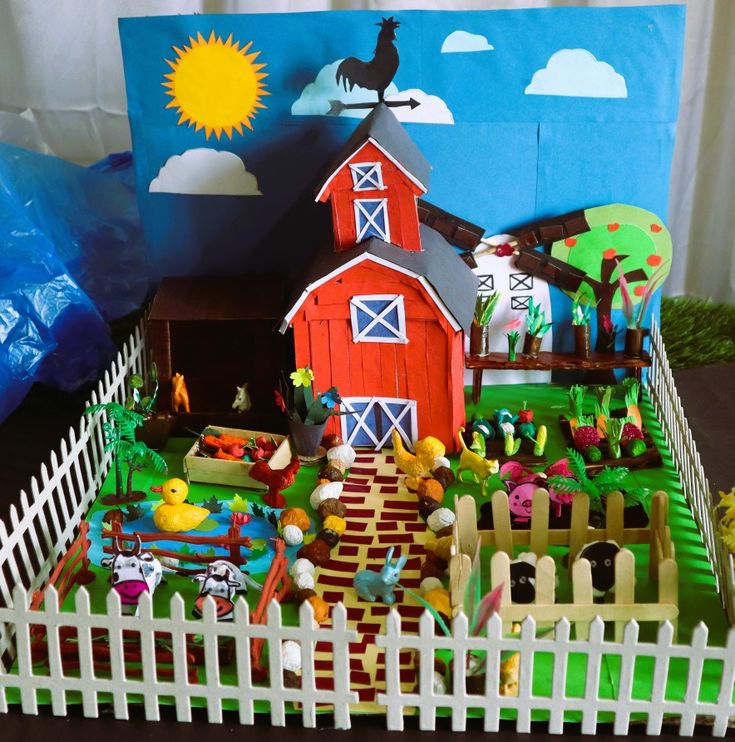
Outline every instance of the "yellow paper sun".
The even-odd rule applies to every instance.
[[[213,132],[219,140],[223,132],[231,139],[234,130],[241,134],[243,125],[252,130],[251,120],[256,114],[258,109],[266,107],[259,100],[268,93],[262,81],[268,74],[261,72],[265,64],[254,62],[261,52],[248,53],[252,42],[240,48],[240,42],[233,42],[231,34],[225,42],[212,31],[207,40],[199,33],[196,38],[189,37],[189,45],[182,48],[172,47],[178,57],[173,61],[165,60],[173,71],[163,76],[167,79],[162,85],[167,89],[166,94],[172,97],[165,108],[175,108],[180,117],[177,124],[187,123],[198,131],[203,129],[207,140]]]

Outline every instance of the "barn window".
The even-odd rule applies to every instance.
[[[404,344],[408,343],[406,331],[404,300],[403,295],[362,295],[351,297],[350,302],[350,308],[353,338],[353,342],[397,343]]]
[[[356,199],[354,203],[356,228],[356,244],[372,236],[388,242],[390,241],[390,231],[387,210],[387,199]]]
[[[477,274],[478,282],[478,293],[485,295],[493,292],[495,289],[494,274]]]
[[[383,183],[382,176],[381,163],[359,163],[349,165],[353,182],[353,188],[355,191],[376,190],[381,190],[385,187]]]

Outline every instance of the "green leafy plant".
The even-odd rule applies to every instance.
[[[517,347],[520,337],[520,333],[516,331],[510,331],[506,335],[508,342],[508,360],[512,362],[516,361],[517,357]]]
[[[578,420],[583,417],[583,405],[586,394],[586,387],[582,385],[573,385],[569,388],[568,397],[569,408],[568,406],[567,416],[569,420]]]
[[[613,386],[598,386],[594,387],[594,391],[596,398],[595,411],[595,415],[598,421],[598,426],[600,422],[600,418],[607,420],[610,415],[610,404],[614,390]]]
[[[541,303],[537,304],[531,299],[529,299],[529,305],[527,311],[526,320],[527,330],[530,335],[542,338],[551,327],[553,322],[546,322],[545,311],[541,309]]]
[[[216,496],[212,496],[201,504],[206,509],[212,514],[216,514],[222,512],[223,507],[222,502],[219,501]]]
[[[155,470],[162,473],[167,471],[167,464],[163,458],[145,444],[135,440],[135,431],[144,421],[143,415],[116,402],[108,402],[88,406],[83,412],[88,415],[104,413],[107,419],[101,424],[105,443],[104,450],[112,453],[115,476],[115,493],[107,500],[108,504],[119,504],[138,499],[145,499],[145,493],[133,493],[133,475],[144,468],[147,461],[151,462]],[[122,468],[123,463],[127,465],[127,476],[124,490]]]
[[[623,429],[626,422],[631,422],[633,418],[628,417],[624,418],[608,418],[606,425],[608,444],[611,456],[616,459],[621,458],[621,438]]]
[[[587,474],[584,458],[576,449],[569,447],[566,452],[569,467],[574,477],[555,475],[548,477],[548,484],[557,492],[564,494],[571,494],[584,493],[588,495],[590,503],[590,509],[598,513],[604,512],[602,499],[615,491],[620,490],[629,473],[627,467],[604,467],[598,474],[591,478]]]
[[[487,326],[490,322],[500,297],[500,292],[493,292],[489,294],[478,294],[476,301],[474,313],[474,322],[478,325],[483,326]]]
[[[578,290],[572,300],[572,325],[577,326],[586,326],[590,325],[591,315],[591,310],[597,303],[592,303],[589,296]]]
[[[230,508],[231,512],[239,512],[246,513],[251,512],[251,506],[247,499],[243,498],[239,494],[235,494],[230,504]],[[252,508],[252,514],[257,516],[264,517],[263,508],[253,503]],[[261,513],[256,513],[256,508],[260,509]]]
[[[159,385],[156,362],[152,362],[149,368],[147,380],[138,374],[133,374],[128,377],[128,395],[125,402],[125,407],[147,417],[151,416],[155,409]]]

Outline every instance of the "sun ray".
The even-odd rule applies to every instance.
[[[207,140],[213,135],[219,140],[223,134],[231,140],[234,131],[243,136],[243,126],[252,131],[252,122],[260,109],[267,108],[260,100],[270,94],[263,81],[269,74],[262,71],[267,65],[255,62],[262,52],[250,51],[253,41],[243,44],[231,34],[224,40],[212,28],[207,38],[200,32],[188,38],[189,45],[171,46],[177,57],[164,60],[172,71],[164,74],[164,93],[171,98],[164,108],[174,108],[179,115],[178,125],[194,126],[196,132],[203,131]]]

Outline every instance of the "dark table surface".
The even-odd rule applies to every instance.
[[[67,718],[53,717],[47,707],[37,717],[25,716],[14,710],[0,718],[0,742],[23,742],[33,740],[78,741],[84,739],[103,739],[107,742],[139,742],[175,737],[177,742],[214,742],[237,735],[258,735],[260,739],[277,740],[291,739],[296,735],[304,742],[347,734],[354,739],[369,734],[373,740],[397,736],[382,729],[382,718],[355,719],[351,733],[338,733],[331,729],[303,730],[295,717],[286,728],[271,728],[266,717],[253,728],[239,726],[234,715],[226,716],[223,725],[209,725],[204,716],[196,715],[193,723],[179,723],[165,711],[161,722],[147,722],[133,710],[131,721],[118,721],[110,716],[102,716],[98,719],[84,719],[78,710],[71,710]],[[31,478],[48,459],[49,450],[58,448],[60,439],[66,436],[70,426],[76,426],[90,390],[84,389],[70,396],[36,385],[18,410],[0,426],[0,449],[4,454],[3,478],[0,487],[0,518],[5,519],[11,502],[17,504],[20,488],[27,489]],[[677,386],[713,492],[730,489],[735,483],[735,457],[732,453],[735,440],[735,399],[732,390],[735,374],[735,364],[686,369],[675,374]],[[416,739],[449,739],[451,734],[449,723],[441,719],[436,733],[418,731],[415,720],[407,719],[405,734]],[[506,724],[500,734],[504,740],[527,740],[529,735],[515,734],[512,724]],[[470,723],[465,735],[476,736],[483,734],[480,723]],[[610,728],[601,726],[596,738],[612,737]],[[573,724],[564,729],[567,735],[580,736]],[[698,729],[698,737],[709,737],[708,729]],[[641,734],[627,734],[629,740],[645,735]],[[675,728],[662,737],[676,735]],[[538,732],[544,735],[544,725],[539,725]]]

